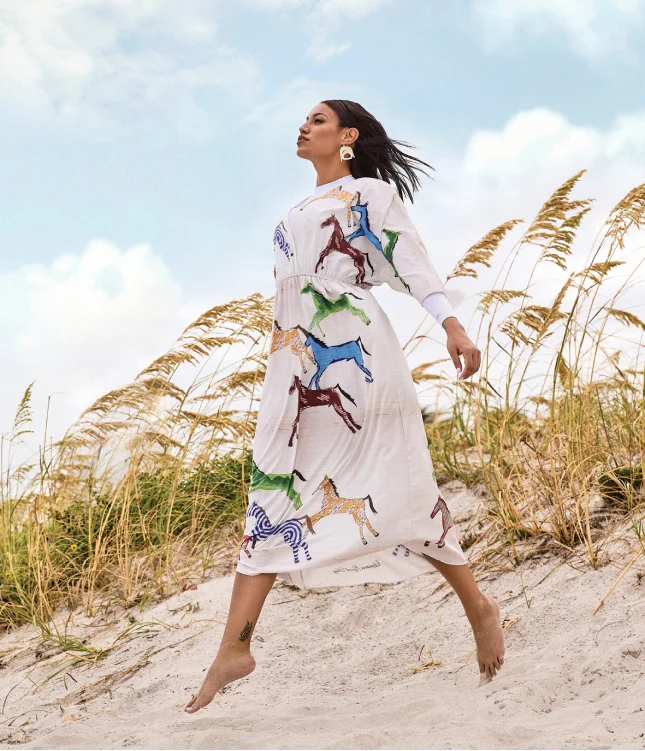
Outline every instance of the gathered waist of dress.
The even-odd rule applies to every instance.
[[[277,285],[288,279],[296,277],[310,277],[330,281],[352,287],[357,287],[361,289],[367,290],[371,289],[374,285],[368,283],[358,284],[345,280],[312,272],[298,272],[283,276],[276,280],[276,285]]]

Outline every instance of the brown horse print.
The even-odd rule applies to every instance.
[[[297,414],[293,424],[293,429],[288,444],[290,448],[293,444],[294,434],[297,438],[297,429],[301,413],[304,409],[321,406],[332,406],[342,418],[353,434],[362,427],[355,422],[351,414],[344,408],[340,398],[339,391],[356,406],[356,403],[350,395],[342,389],[338,383],[332,387],[320,389],[309,389],[303,384],[298,376],[295,374],[288,393],[292,394],[297,387],[298,395]]]
[[[350,514],[359,528],[359,533],[363,544],[368,545],[363,533],[363,529],[365,525],[376,538],[380,534],[374,529],[366,515],[365,503],[367,499],[372,513],[377,514],[370,495],[357,498],[345,498],[340,496],[333,480],[326,474],[315,492],[322,489],[324,493],[323,501],[321,505],[321,511],[312,515],[306,520],[307,524],[313,526],[324,517],[334,514],[346,513]]]
[[[351,257],[357,270],[357,274],[355,283],[360,284],[364,282],[365,274],[365,262],[367,262],[373,274],[374,269],[368,255],[350,245],[345,238],[342,230],[336,217],[333,213],[320,224],[321,228],[331,225],[333,225],[332,233],[325,248],[320,254],[315,267],[315,273],[322,266],[325,258],[331,253],[336,251],[342,253]]]
[[[441,512],[443,531],[439,541],[435,544],[440,548],[445,546],[445,537],[448,531],[453,525],[452,517],[444,499],[442,497],[440,493],[438,499],[430,516],[431,519],[435,517],[437,513]],[[425,541],[424,546],[428,546],[431,541]]]
[[[290,347],[291,352],[299,357],[300,363],[304,373],[307,373],[307,368],[305,364],[305,357],[309,358],[313,364],[316,364],[311,355],[308,349],[302,341],[299,334],[299,326],[284,330],[279,325],[274,318],[271,343],[269,355],[270,354],[286,347]]]

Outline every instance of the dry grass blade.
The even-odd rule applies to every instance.
[[[620,248],[624,250],[624,237],[633,224],[640,229],[644,222],[645,214],[645,182],[629,191],[612,209],[606,223],[609,225],[608,235],[617,241]]]
[[[613,270],[619,266],[624,265],[625,261],[609,260],[604,260],[590,265],[581,271],[575,274],[575,278],[585,279],[589,278],[597,285],[602,283],[603,279]]]
[[[467,251],[451,273],[447,276],[446,281],[458,277],[470,277],[477,278],[478,274],[474,267],[477,265],[482,265],[490,268],[492,258],[502,241],[515,225],[523,221],[519,219],[507,221],[490,231],[480,240]]]
[[[484,313],[488,313],[492,304],[504,304],[516,299],[529,297],[525,290],[494,289],[482,294],[478,309]]]
[[[642,330],[645,330],[645,323],[637,316],[627,311],[614,308],[606,308],[607,313],[621,322],[626,325],[636,326]]]
[[[542,206],[526,233],[523,240],[524,244],[531,244],[543,247],[546,254],[552,253],[557,256],[558,252],[567,254],[570,243],[573,238],[572,230],[578,226],[583,215],[589,210],[591,200],[570,201],[568,196],[586,170],[581,170],[558,188]],[[570,218],[569,213],[580,209],[584,209]]]
[[[440,358],[442,359],[420,364],[411,370],[412,377],[414,382],[419,383],[430,380],[441,380],[442,378],[440,375],[428,372],[429,370],[439,364],[449,362],[449,358]]]
[[[548,241],[544,246],[543,252],[540,256],[539,261],[545,261],[552,262],[563,269],[567,269],[567,257],[571,255],[572,249],[572,244],[575,238],[575,232],[580,226],[583,216],[590,211],[590,206],[586,205],[590,201],[582,201],[578,202],[569,202],[564,210],[567,211],[580,205],[585,205],[582,210],[570,216],[565,216]],[[554,213],[553,218],[560,218]]]

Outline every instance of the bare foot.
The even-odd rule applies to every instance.
[[[495,599],[484,594],[480,611],[471,621],[477,649],[477,657],[481,674],[485,673],[488,678],[494,677],[503,664],[505,651],[503,631],[501,625],[499,605]]]
[[[198,692],[185,707],[186,713],[193,713],[207,706],[221,689],[230,682],[240,679],[250,674],[255,668],[255,659],[248,651],[241,654],[228,654],[224,656],[218,655],[209,670]]]

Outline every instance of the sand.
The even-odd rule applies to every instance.
[[[629,556],[596,570],[585,569],[581,562],[548,555],[506,572],[486,574],[480,581],[481,588],[498,599],[505,625],[506,663],[494,679],[481,682],[470,627],[458,600],[437,571],[394,584],[371,584],[302,593],[278,580],[269,595],[252,640],[257,669],[219,694],[208,708],[190,716],[182,709],[199,686],[218,646],[229,603],[234,575],[219,576],[143,610],[133,609],[90,618],[75,614],[67,630],[95,647],[109,647],[126,628],[134,628],[99,665],[71,664],[71,656],[47,648],[28,626],[0,638],[0,746],[28,748],[279,749],[350,749],[645,748],[645,584],[643,556],[630,568],[595,616],[593,610],[614,582]],[[469,496],[452,483],[448,489],[456,522],[465,529]],[[429,647],[435,664],[415,672],[411,668],[430,662]]]

